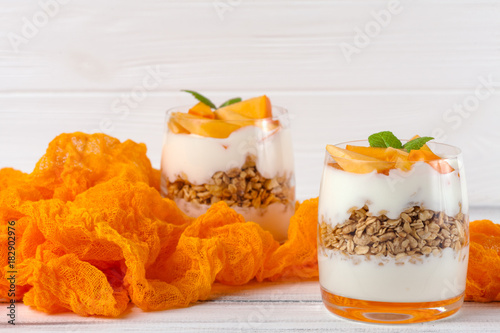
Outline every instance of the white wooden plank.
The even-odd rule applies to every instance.
[[[383,130],[392,130],[400,137],[410,137],[417,133],[421,135],[434,135],[437,129],[443,129],[445,139],[441,141],[461,147],[464,153],[469,192],[470,204],[479,206],[500,205],[500,179],[497,174],[500,161],[497,144],[500,140],[498,129],[500,114],[496,111],[500,96],[496,94],[480,103],[476,111],[474,111],[455,128],[456,123],[443,120],[443,114],[456,103],[460,103],[472,93],[365,93],[361,92],[348,94],[314,93],[278,93],[269,95],[274,104],[286,106],[291,111],[296,168],[297,193],[300,200],[318,195],[320,179],[324,156],[324,148],[326,144],[366,138],[372,133]],[[145,98],[133,108],[115,113],[113,107],[115,100],[122,98],[122,94],[47,94],[31,95],[19,94],[0,98],[0,167],[13,167],[30,172],[50,141],[59,133],[78,131],[92,132],[101,131],[117,137],[121,140],[130,139],[147,144],[149,157],[155,167],[159,167],[165,110],[176,105],[193,104],[193,99],[185,93],[172,94],[149,92]],[[221,102],[235,93],[229,92],[210,94],[216,102]],[[241,93],[244,98],[255,96],[261,92]]]
[[[471,332],[480,327],[483,332],[496,332],[500,323],[498,315],[500,303],[466,303],[458,314],[450,318],[435,322],[393,327],[385,325],[370,325],[344,320],[331,314],[323,307],[317,281],[287,283],[253,283],[240,287],[214,286],[219,291],[213,295],[210,301],[199,302],[187,308],[145,313],[134,307],[119,320],[91,317],[87,318],[68,313],[56,315],[48,315],[18,304],[17,321],[24,330],[45,330],[56,331],[79,330],[105,330],[109,331],[132,330],[150,331],[155,330],[180,332],[199,330],[210,332],[218,332],[222,330],[264,332],[296,331],[295,332],[316,330],[329,331],[366,332]],[[240,290],[251,291],[241,293]],[[303,295],[304,299],[299,298]]]
[[[387,24],[376,23],[373,12],[388,11],[390,1],[381,0],[367,1],[273,1],[231,0],[175,1],[143,0],[139,7],[134,0],[113,1],[60,0],[19,0],[0,7],[0,91],[92,91],[127,90],[142,80],[148,68],[159,66],[170,75],[159,88],[165,92],[185,87],[207,91],[252,89],[269,91],[387,89],[468,89],[474,87],[476,78],[481,75],[492,75],[500,81],[500,7],[495,0],[469,1],[431,0],[413,1],[401,0],[398,9],[386,18]],[[347,62],[340,47],[348,43],[360,52],[352,55],[351,62]],[[358,29],[374,31],[366,41],[355,44]],[[64,3],[50,9],[51,16],[46,15],[40,4],[57,2]]]

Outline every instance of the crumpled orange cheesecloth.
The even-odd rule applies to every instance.
[[[300,204],[290,222],[287,241],[281,245],[257,224],[248,222],[222,202],[213,205],[207,213],[196,219],[189,218],[179,210],[173,201],[161,197],[159,191],[160,173],[152,167],[146,155],[146,146],[129,140],[123,142],[103,134],[60,134],[53,141],[30,175],[10,168],[0,169],[0,252],[2,276],[6,277],[0,280],[0,299],[9,302],[8,259],[8,221],[15,221],[16,299],[47,313],[71,311],[84,316],[99,315],[115,317],[124,312],[130,301],[144,310],[159,310],[188,305],[193,302],[208,298],[214,281],[239,286],[251,280],[276,280],[290,277],[309,278],[318,276],[316,251],[317,199],[307,200]],[[500,300],[500,227],[487,220],[471,224],[471,254],[467,290],[467,299],[482,301]]]

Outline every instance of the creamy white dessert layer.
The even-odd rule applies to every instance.
[[[410,171],[406,172],[398,169],[393,169],[386,175],[374,172],[366,174],[359,174],[343,171],[330,166],[324,168],[320,190],[319,213],[319,219],[333,225],[345,222],[350,216],[349,210],[355,207],[359,209],[366,204],[373,215],[377,216],[384,214],[391,219],[397,218],[406,209],[415,205],[438,212],[443,212],[450,216],[455,216],[462,208],[462,213],[467,214],[468,205],[464,178],[459,176],[459,170],[458,165],[452,165],[455,171],[445,174],[441,174],[425,162],[416,162]]]
[[[272,233],[276,240],[281,242],[287,239],[288,228],[290,219],[294,213],[294,203],[289,203],[287,206],[282,203],[273,203],[264,208],[245,207],[231,206],[235,211],[243,216],[247,222],[251,221],[257,223],[264,229]],[[189,216],[193,217],[197,217],[205,213],[209,209],[210,205],[202,205],[189,202],[183,199],[176,198],[175,201],[179,208]]]
[[[208,183],[214,173],[221,171],[227,171],[233,168],[240,168],[245,162],[247,155],[254,155],[256,159],[256,167],[262,176],[271,179],[278,175],[292,174],[294,166],[292,145],[290,129],[281,128],[273,132],[265,131],[257,126],[246,126],[235,131],[226,139],[204,137],[193,134],[176,134],[170,131],[165,135],[162,157],[162,172],[172,182],[176,180],[178,175],[185,175],[191,184],[198,185]]]
[[[318,255],[319,269],[319,277],[321,286],[329,292],[339,296],[363,300],[385,302],[426,302],[446,300],[458,296],[465,291],[468,256],[468,246],[456,253],[450,248],[445,248],[439,256],[430,255],[421,257],[422,262],[410,263],[408,258],[397,261],[393,258],[378,259],[372,256],[369,261],[363,256],[357,256],[359,260],[350,259],[335,251],[328,250]],[[398,264],[404,261],[404,265]]]

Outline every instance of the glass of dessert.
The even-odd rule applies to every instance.
[[[457,147],[427,141],[433,138],[415,138],[404,144],[388,131],[371,135],[369,141],[357,141],[327,146],[327,149],[320,190],[318,220],[318,249],[319,277],[324,305],[330,312],[346,318],[366,322],[399,324],[429,321],[447,317],[457,312],[462,305],[466,282],[469,237],[468,226],[468,203],[464,170],[461,152]]]
[[[193,107],[177,107],[167,111],[166,127],[164,139],[161,166],[161,187],[163,195],[174,200],[186,214],[196,217],[206,212],[210,205],[223,200],[237,212],[243,215],[246,221],[253,221],[272,233],[277,241],[286,241],[289,221],[294,212],[295,196],[294,163],[288,115],[286,109],[272,105],[266,95],[243,101],[236,99],[228,101],[218,108],[205,98]]]

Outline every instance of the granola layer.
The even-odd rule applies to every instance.
[[[223,200],[231,207],[245,207],[264,208],[274,203],[280,203],[287,205],[293,203],[292,175],[284,175],[271,178],[267,178],[263,177],[256,167],[256,158],[250,154],[241,168],[233,168],[228,171],[219,171],[214,173],[208,183],[199,185],[195,185],[190,182],[187,175],[178,178],[173,183],[167,180],[166,184],[167,192],[167,196],[173,199],[183,199],[188,202],[204,205],[209,205],[217,202]]]
[[[385,215],[373,216],[366,205],[360,209],[353,208],[349,219],[344,223],[332,226],[323,221],[319,228],[319,235],[320,243],[324,248],[334,250],[346,255],[363,255],[369,258],[374,255],[378,257],[393,257],[397,259],[402,259],[411,256],[410,262],[415,262],[418,257],[429,255],[439,255],[443,249],[450,248],[457,252],[468,244],[466,216],[460,213],[453,217],[449,216],[442,212],[432,211],[419,206],[410,207],[400,214],[398,219],[390,219]]]

